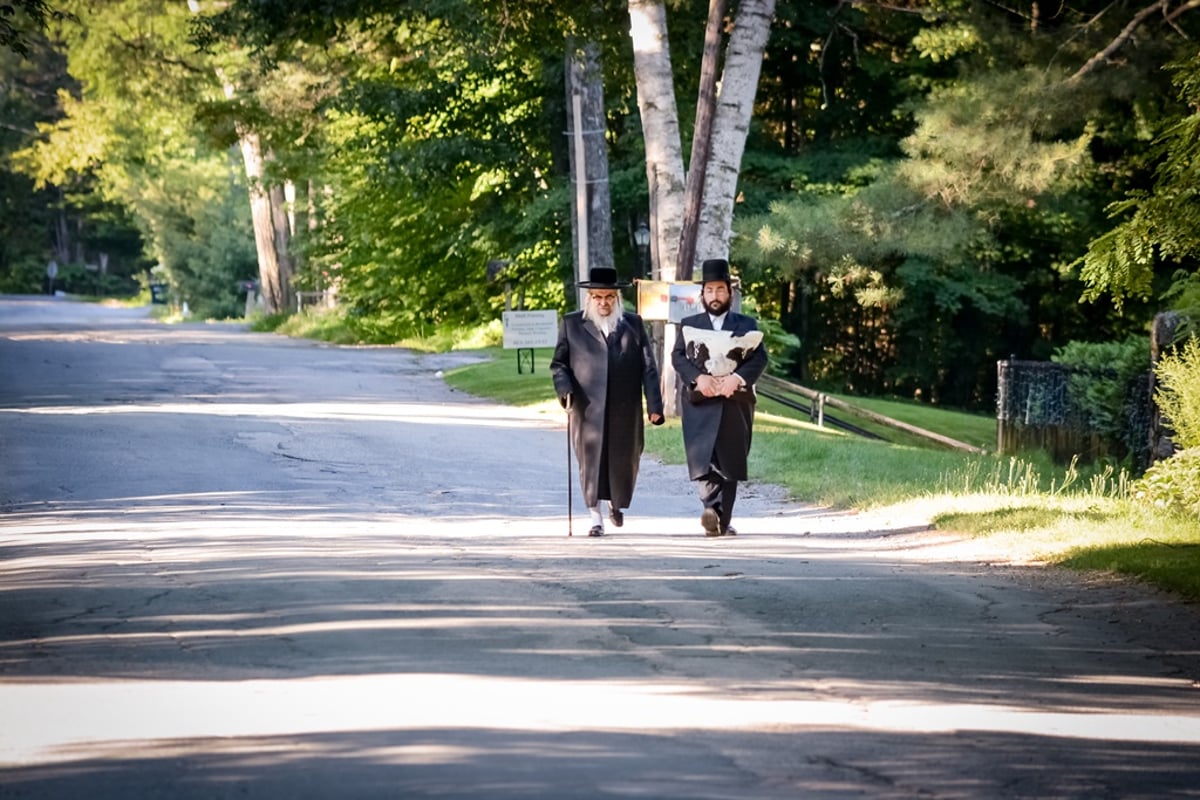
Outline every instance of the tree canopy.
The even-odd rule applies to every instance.
[[[566,308],[572,276],[565,62],[569,41],[594,42],[603,65],[614,256],[628,277],[637,259],[631,233],[650,205],[626,1],[553,2],[466,0],[266,0],[179,4],[25,0],[35,24],[1,62],[5,82],[35,78],[58,89],[26,106],[20,131],[5,132],[5,203],[45,208],[35,227],[51,225],[64,202],[82,221],[91,213],[83,197],[101,200],[112,222],[136,226],[150,263],[161,263],[178,295],[223,315],[239,309],[239,282],[256,274],[248,195],[279,188],[271,207],[288,218],[299,289],[336,289],[341,307],[365,340],[381,341],[494,319],[504,305],[503,287],[490,280],[487,264],[506,261],[530,308]],[[830,388],[899,394],[967,407],[989,408],[997,358],[1045,358],[1069,340],[1120,340],[1143,329],[1155,309],[1196,302],[1197,81],[1200,10],[1185,2],[994,5],[954,0],[903,3],[777,2],[738,182],[729,254],[750,302],[802,342],[794,376]],[[708,2],[675,0],[665,4],[683,143],[690,147]],[[0,281],[13,282],[17,264],[43,264],[48,247],[28,238],[8,243]],[[262,173],[246,173],[233,149],[251,133],[262,143]],[[35,54],[39,26],[45,29],[45,60]],[[738,10],[730,0],[726,29]]]

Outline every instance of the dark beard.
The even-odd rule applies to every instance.
[[[714,316],[720,316],[728,311],[731,306],[732,298],[721,301],[716,299],[709,301],[706,307],[707,312]]]

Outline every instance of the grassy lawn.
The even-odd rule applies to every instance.
[[[883,443],[812,425],[804,414],[766,400],[760,404],[750,465],[752,480],[784,486],[797,501],[836,508],[872,509],[907,506],[918,508],[937,528],[969,536],[987,536],[1015,557],[1084,570],[1099,570],[1131,576],[1175,593],[1188,601],[1200,601],[1200,520],[1166,512],[1135,500],[1127,475],[1109,468],[1078,469],[1056,465],[1037,455],[1022,458],[972,454],[929,445],[914,436]],[[446,381],[464,392],[516,405],[556,404],[548,366],[552,350],[536,350],[534,372],[518,374],[515,352],[492,348],[484,350],[494,360],[446,372]],[[845,396],[845,401],[951,438],[991,450],[995,448],[995,421],[991,418],[909,402]],[[646,450],[667,463],[683,463],[683,448],[677,419],[646,430]]]

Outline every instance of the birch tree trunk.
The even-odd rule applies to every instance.
[[[628,0],[638,101],[645,143],[647,177],[650,195],[653,262],[653,275],[658,280],[675,281],[678,267],[678,247],[682,228],[685,181],[680,130],[674,90],[665,9],[662,0]]]
[[[741,0],[728,45],[714,116],[712,138],[705,178],[703,199],[697,233],[696,261],[712,258],[728,258],[737,185],[765,49],[776,5],[775,0]]]
[[[691,277],[691,264],[683,265],[679,261],[684,223],[686,186],[677,108],[674,95],[665,8],[662,0],[628,0],[639,108],[642,120],[650,201],[654,278],[665,281]],[[775,8],[775,0],[741,0],[727,50],[720,92],[713,115],[711,136],[703,174],[703,198],[699,206],[693,263],[710,258],[728,258],[738,174],[748,132],[764,52]],[[674,345],[674,326],[656,327],[656,343],[663,347],[659,352],[666,414],[676,413],[675,374],[666,356]]]
[[[674,92],[665,9],[662,0],[628,0],[638,100],[646,152],[646,166],[650,203],[650,213],[652,278],[673,283],[677,274],[680,236],[683,226],[685,179],[678,114]],[[669,356],[674,346],[676,327],[658,321],[653,325],[656,355],[659,366],[665,415],[672,416],[677,413],[676,375]]]

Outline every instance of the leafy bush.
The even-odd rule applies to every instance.
[[[1153,504],[1200,516],[1200,338],[1190,337],[1174,351],[1163,356],[1154,370],[1158,383],[1154,398],[1175,432],[1175,441],[1184,448],[1169,458],[1153,464],[1135,486],[1136,495]]]
[[[1154,505],[1200,516],[1200,447],[1194,447],[1177,452],[1171,457],[1153,464],[1133,487],[1135,496]]]
[[[30,258],[14,262],[5,269],[4,264],[0,262],[0,293],[19,294],[35,294],[47,292],[46,263],[39,258],[35,259]],[[5,255],[0,251],[0,257]]]
[[[1086,428],[1103,436],[1121,439],[1129,410],[1127,406],[1131,398],[1130,386],[1133,381],[1141,379],[1150,368],[1150,346],[1148,338],[1143,336],[1132,336],[1121,342],[1108,342],[1094,343],[1073,341],[1055,351],[1051,360],[1075,370],[1067,383],[1072,405],[1079,413]]]
[[[1175,432],[1175,440],[1184,448],[1200,448],[1200,339],[1191,336],[1176,350],[1162,357],[1155,368],[1157,383],[1155,400]]]

